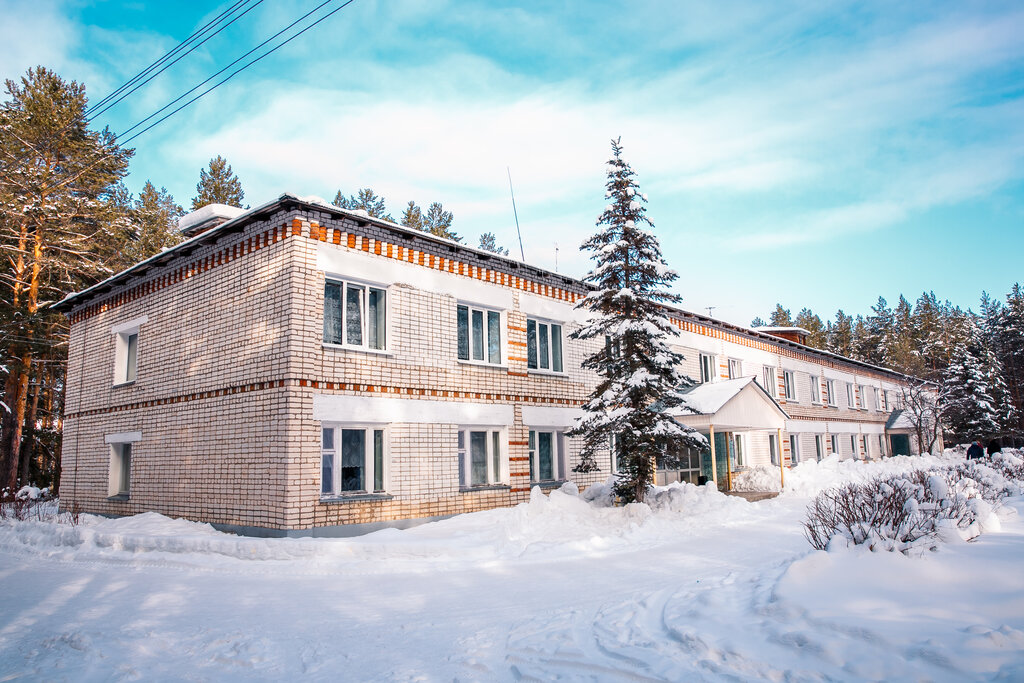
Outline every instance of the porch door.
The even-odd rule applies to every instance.
[[[891,455],[910,455],[910,439],[909,435],[903,434],[892,434],[889,436],[891,447]]]
[[[731,433],[725,432],[716,432],[714,436],[715,463],[717,470],[717,482],[719,490],[726,491],[728,487],[730,462],[734,456],[731,445]],[[701,461],[701,474],[712,481],[712,461],[710,449],[702,454]]]

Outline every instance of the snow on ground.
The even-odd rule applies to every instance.
[[[810,550],[800,525],[807,502],[820,487],[884,472],[933,464],[932,459],[900,458],[877,463],[806,463],[787,473],[787,491],[774,500],[752,503],[707,488],[678,484],[658,490],[650,505],[602,508],[601,486],[577,496],[571,487],[511,508],[466,515],[404,531],[388,530],[353,539],[253,539],[222,534],[205,525],[148,514],[118,520],[84,516],[78,526],[36,520],[0,523],[0,576],[6,589],[0,608],[0,680],[280,680],[302,675],[312,680],[752,680],[1021,680],[1024,676],[1024,533],[1024,498],[1012,498],[1001,512],[1003,530],[916,557],[847,549],[827,553]]]

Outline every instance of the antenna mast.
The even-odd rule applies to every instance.
[[[507,170],[510,188],[510,192],[515,220],[521,253],[521,259],[525,264],[525,257],[519,225],[517,213],[515,204],[513,186],[509,167],[507,165]]]

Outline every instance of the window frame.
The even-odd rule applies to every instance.
[[[856,434],[850,434],[850,439],[852,451],[852,455],[853,459],[858,460],[860,459],[859,449],[857,443]]]
[[[851,382],[846,383],[847,390],[848,408],[852,410],[857,410],[856,393],[855,384]]]
[[[321,422],[320,500],[343,500],[347,498],[363,498],[373,496],[387,496],[390,488],[390,472],[389,425],[382,423],[373,423]],[[364,488],[357,490],[342,490],[343,451],[342,446],[342,431],[364,431],[363,477]],[[375,442],[376,432],[381,432],[381,489],[376,488],[377,472]],[[331,456],[331,491],[324,491],[324,477],[325,463],[328,452]],[[332,430],[332,448],[327,448],[325,441],[325,433],[328,429]],[[365,485],[371,481],[375,482],[372,489]]]
[[[798,394],[796,384],[796,380],[795,371],[783,369],[784,398],[788,401],[799,402]]]
[[[777,398],[777,380],[776,367],[774,366],[764,365],[762,371],[762,381],[766,386],[763,387],[772,398]]]
[[[835,384],[836,380],[832,379],[826,377],[826,404],[830,407],[838,407],[837,397],[835,389]]]
[[[507,334],[502,331],[506,326],[505,311],[495,308],[460,300],[456,305],[456,359],[458,363],[489,367],[507,367],[507,353],[505,347]],[[483,337],[480,341],[483,359],[474,358],[474,348],[477,340],[473,325],[473,313],[481,313],[481,331]],[[497,348],[497,361],[491,361],[490,345],[491,327],[490,322],[492,314],[496,316],[498,337]],[[467,358],[461,357],[460,309],[466,309]]]
[[[135,384],[138,378],[139,343],[141,336],[141,327],[148,322],[148,316],[143,316],[111,327],[111,332],[114,336],[114,368],[113,387]]]
[[[825,455],[825,448],[823,434],[814,434],[815,451],[816,461],[819,462],[824,459]]]
[[[774,466],[781,466],[781,458],[779,452],[779,446],[776,433],[768,433],[769,445],[769,449],[770,463]]]
[[[509,480],[509,455],[508,430],[506,426],[465,425],[458,427],[456,447],[459,478],[459,490],[463,492],[499,487],[507,487]],[[472,433],[484,433],[484,443],[485,451],[484,458],[487,474],[487,481],[482,483],[472,483],[473,470],[472,465]],[[497,457],[494,451],[496,446],[498,450]]]
[[[834,433],[829,434],[829,438],[832,454],[837,455],[841,455],[839,444],[839,435]]]
[[[528,427],[528,435],[527,446],[529,461],[529,475],[531,485],[557,484],[566,481],[568,476],[567,472],[565,454],[566,447],[564,430],[553,427]],[[540,471],[540,434],[550,434],[552,450],[551,457],[552,479],[541,479],[537,476]],[[611,456],[614,462],[614,449]],[[613,467],[618,464],[614,463]]]
[[[821,384],[821,379],[820,375],[809,374],[810,384],[809,383],[810,391],[810,397],[812,405],[822,405]]]
[[[356,350],[369,353],[390,354],[391,324],[392,317],[390,310],[391,291],[390,286],[361,279],[327,275],[325,279],[323,299],[323,317],[322,346],[326,348]],[[384,295],[383,326],[384,343],[378,348],[370,346],[369,300],[371,290],[380,292]],[[327,335],[327,288],[332,285],[337,285],[341,287],[340,300],[341,342],[329,341]],[[348,341],[349,332],[347,322],[349,303],[347,294],[350,287],[363,289],[360,320],[360,333],[363,343],[357,344]],[[378,328],[377,335],[382,332]]]
[[[792,465],[798,464],[800,461],[800,453],[799,434],[793,433],[789,433],[789,440],[791,460]]]
[[[698,380],[700,384],[713,383],[716,378],[715,367],[716,357],[712,354],[702,352],[698,352]]]
[[[728,367],[729,379],[737,379],[743,376],[742,373],[742,360],[735,358],[728,358]]]
[[[565,367],[565,352],[566,348],[565,339],[565,322],[534,316],[527,316],[526,321],[527,346],[526,353],[528,373],[560,375],[567,374]],[[548,335],[546,360],[548,368],[540,367],[541,358],[540,349],[540,326],[546,326]],[[558,330],[558,359],[561,366],[559,370],[554,369],[555,353],[554,330],[557,326]],[[536,359],[531,359],[530,334],[532,322],[536,340],[533,349],[536,355]],[[531,366],[532,361],[536,366]]]
[[[734,440],[735,466],[738,468],[743,468],[747,467],[746,444],[743,432],[742,433],[737,432],[733,434]]]
[[[867,398],[867,385],[861,384],[857,384],[857,393],[859,397],[858,405],[858,409],[862,411],[868,411],[869,409]]]
[[[109,444],[109,454],[110,460],[108,478],[108,497],[127,498],[131,496],[131,474],[133,443],[129,442],[117,442]],[[127,456],[127,462],[124,461]]]

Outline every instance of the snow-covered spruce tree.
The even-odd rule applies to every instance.
[[[601,380],[584,407],[584,415],[568,434],[584,438],[577,472],[598,471],[594,455],[607,451],[613,436],[619,469],[614,491],[627,502],[642,502],[654,476],[656,462],[678,467],[677,453],[688,448],[705,450],[708,442],[702,435],[678,423],[664,411],[682,403],[678,390],[693,384],[679,369],[683,356],[669,349],[667,338],[676,334],[660,304],[677,302],[680,298],[664,288],[679,277],[664,262],[657,239],[647,227],[654,228],[644,209],[646,198],[640,193],[631,168],[623,159],[620,140],[613,140],[613,156],[608,163],[607,196],[611,201],[596,223],[600,230],[580,247],[591,252],[596,265],[584,279],[596,288],[576,306],[590,312],[590,320],[569,336],[574,339],[602,339],[604,347],[583,361],[583,367],[597,372]]]
[[[1009,392],[1002,378],[1002,368],[994,354],[982,341],[981,334],[973,320],[969,320],[970,341],[958,343],[954,349],[943,379],[942,396],[944,421],[957,440],[963,441],[1000,435],[1015,422],[1015,413]]]
[[[241,208],[244,200],[244,193],[239,179],[233,172],[232,168],[222,156],[218,156],[210,160],[209,170],[201,169],[200,174],[200,180],[196,187],[197,195],[192,201],[192,211],[213,203],[224,204]]]

